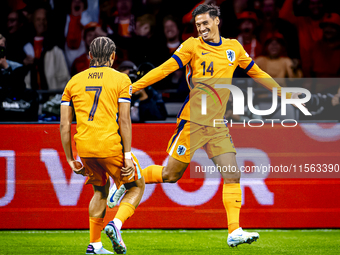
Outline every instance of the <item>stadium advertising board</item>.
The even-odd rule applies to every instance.
[[[261,129],[255,129],[236,125],[229,129],[237,150],[238,164],[244,177],[241,182],[242,194],[242,208],[240,222],[244,228],[325,228],[340,227],[340,201],[337,194],[340,189],[340,154],[340,124],[300,124],[295,127],[287,128],[265,124]],[[1,229],[88,229],[88,204],[93,194],[92,187],[84,184],[85,178],[72,172],[66,161],[60,140],[59,125],[52,124],[46,125],[5,125],[0,125],[2,137],[0,145],[0,203]],[[216,168],[203,169],[202,166],[209,166],[204,151],[198,150],[191,164],[195,172],[187,170],[182,179],[176,184],[154,184],[146,185],[146,190],[141,204],[136,211],[136,215],[127,221],[123,228],[227,228],[227,221],[222,201],[222,180]],[[173,133],[176,124],[134,124],[132,147],[142,167],[154,164],[165,164],[168,156],[165,151],[169,139]],[[112,219],[117,209],[108,209],[105,223]]]

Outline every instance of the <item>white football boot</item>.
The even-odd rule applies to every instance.
[[[107,250],[102,247],[99,249],[94,249],[93,245],[89,244],[86,251],[86,254],[114,254],[114,253]]]
[[[125,186],[123,184],[118,190],[116,184],[113,184],[112,188],[110,189],[109,194],[107,198],[107,204],[109,208],[111,208],[115,207],[118,203],[119,200],[125,192],[126,190]]]
[[[244,230],[240,227],[232,232],[231,234],[228,234],[228,237],[227,242],[230,247],[235,247],[240,244],[246,243],[250,244],[258,239],[259,239],[259,234],[255,232],[250,232],[242,231]]]

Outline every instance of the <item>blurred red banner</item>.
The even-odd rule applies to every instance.
[[[340,174],[337,167],[340,163],[340,124],[300,124],[295,127],[284,127],[279,124],[266,124],[260,128],[236,125],[229,129],[236,147],[239,168],[264,165],[290,167],[290,173],[266,173],[259,175],[253,172],[244,173],[241,183],[243,197],[240,223],[243,228],[334,228],[340,227],[340,201],[337,194],[340,190]],[[31,124],[15,125],[1,124],[0,129],[2,136],[0,147],[0,229],[88,229],[88,205],[93,193],[91,185],[84,185],[85,178],[73,173],[67,163],[60,140],[59,125],[53,124]],[[125,223],[124,228],[227,228],[227,219],[222,200],[222,179],[218,173],[201,173],[193,179],[193,167],[209,161],[201,149],[196,154],[191,166],[177,184],[148,184],[141,204],[137,209],[135,215]],[[164,164],[168,156],[165,151],[169,140],[175,129],[175,124],[134,124],[132,148],[143,168],[151,164]],[[117,209],[108,209],[105,221],[112,220]],[[326,165],[327,172],[316,174],[318,164]],[[331,175],[327,175],[333,168]]]

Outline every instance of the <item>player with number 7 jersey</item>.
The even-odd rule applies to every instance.
[[[122,151],[121,137],[118,133],[118,106],[119,102],[131,102],[131,82],[128,76],[113,69],[107,66],[93,66],[88,69],[76,75],[69,81],[64,90],[61,101],[61,105],[71,105],[75,108],[77,123],[77,132],[74,137],[79,157],[109,157],[119,155]]]
[[[94,194],[89,205],[90,243],[87,248],[86,254],[114,254],[103,248],[101,240],[101,232],[103,227],[106,210],[106,199],[108,195],[110,184],[109,176],[113,178],[116,187],[120,187],[125,183],[126,195],[122,200],[114,219],[107,224],[105,231],[112,243],[114,251],[119,254],[126,254],[126,247],[121,237],[120,230],[124,222],[133,215],[142,198],[145,187],[144,179],[139,172],[141,168],[136,157],[131,152],[131,143],[132,137],[130,111],[130,104],[132,92],[131,82],[127,75],[119,72],[111,68],[115,55],[115,43],[107,37],[98,37],[91,42],[89,56],[91,60],[91,67],[73,77],[66,86],[61,100],[61,113],[60,126],[61,140],[67,161],[75,173],[87,176],[86,184],[93,184]],[[73,117],[73,108],[77,119],[77,132],[74,137],[78,153],[84,166],[74,160],[71,143],[71,125]]]

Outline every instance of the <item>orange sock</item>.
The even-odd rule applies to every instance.
[[[90,226],[90,243],[101,242],[101,232],[103,228],[103,224],[104,222],[103,218],[97,218],[91,217],[89,218]]]
[[[134,214],[135,208],[132,204],[124,202],[122,203],[120,203],[120,205],[116,215],[115,218],[119,219],[122,223],[122,224],[129,218]]]
[[[240,184],[238,183],[232,183],[228,184],[224,184],[223,187],[223,195],[222,193],[223,203],[225,208],[227,212],[228,224],[228,232],[231,233],[236,229],[239,228],[239,218],[241,206],[241,191]]]
[[[146,184],[155,183],[163,183],[162,172],[164,167],[163,166],[155,165],[151,165],[142,170],[142,174],[144,177],[145,182]]]

